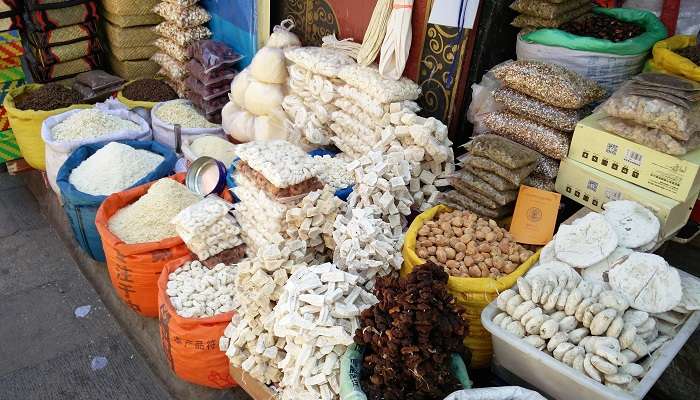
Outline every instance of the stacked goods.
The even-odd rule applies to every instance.
[[[551,188],[551,184],[556,177],[559,161],[567,156],[570,140],[570,136],[582,112],[582,108],[604,96],[604,90],[596,84],[561,66],[535,61],[518,60],[496,66],[492,71],[504,87],[493,92],[493,97],[503,110],[486,114],[483,120],[484,125],[494,134],[502,136],[536,151],[541,154],[530,183],[537,183],[541,186]]]
[[[361,67],[346,55],[327,48],[302,47],[285,51],[285,55],[294,65],[290,66],[290,93],[281,104],[300,133],[302,143],[334,144],[349,157],[358,159],[374,149],[386,152],[402,151],[406,160],[410,163],[409,189],[417,208],[426,209],[436,200],[438,186],[446,186],[445,176],[454,171],[454,158],[447,135],[447,127],[435,118],[423,118],[415,115],[419,109],[414,100],[420,96],[420,89],[417,84],[405,78],[397,81],[383,78],[375,67]]]
[[[355,184],[355,180],[352,171],[348,170],[349,162],[345,161],[343,156],[334,157],[328,154],[324,155],[313,156],[312,170],[324,184],[329,186],[335,190],[347,188]]]
[[[270,140],[279,139],[301,144],[300,140],[292,136],[283,122],[286,118],[281,107],[286,91],[288,76],[284,52],[286,46],[298,45],[298,40],[294,34],[283,29],[271,36],[269,44],[264,47],[254,56],[250,66],[237,75],[230,86],[230,100],[222,111],[222,118],[226,132],[239,142],[247,142],[253,140]]]
[[[7,31],[19,29],[23,27],[22,15],[23,7],[23,2],[19,0],[3,0],[0,4],[0,31]]]
[[[634,142],[671,155],[683,155],[700,146],[700,95],[697,94],[700,89],[700,84],[687,79],[671,75],[656,73],[644,73],[635,77],[620,88],[599,109],[607,115],[598,121],[605,130]]]
[[[23,54],[23,49],[18,29],[0,32],[0,103],[2,103],[7,93],[13,89],[24,84],[24,76],[21,65],[21,54]],[[0,104],[0,163],[17,159],[21,157],[21,153],[13,132],[9,125],[9,120],[4,105]],[[8,7],[7,12],[19,12],[18,9]],[[16,18],[21,19],[18,15]]]
[[[158,36],[153,30],[155,25],[162,21],[162,18],[153,12],[153,7],[159,2],[155,0],[144,0],[136,2],[120,0],[101,0],[101,6],[100,13],[103,18],[102,29],[110,50],[109,55],[109,61],[111,68],[114,73],[127,80],[153,77],[158,70],[158,65],[149,59],[157,50],[154,43]]]
[[[157,103],[177,99],[178,97],[177,93],[168,85],[163,80],[149,78],[135,80],[125,85],[119,95],[128,101],[137,102]]]
[[[200,318],[213,317],[214,315],[228,313],[235,308],[234,296],[235,288],[234,282],[236,274],[235,266],[231,265],[219,264],[212,268],[208,268],[198,261],[193,261],[185,264],[169,274],[166,292],[172,305],[175,309],[177,314],[185,318]]]
[[[270,243],[278,244],[285,240],[287,212],[297,204],[301,196],[322,188],[322,183],[312,174],[310,157],[298,147],[284,141],[275,140],[266,142],[257,141],[239,145],[236,150],[240,159],[233,176],[237,186],[232,190],[240,202],[236,203],[234,214],[242,229],[242,236],[248,247],[255,251]]]
[[[301,268],[292,274],[285,285],[281,296],[274,309],[275,322],[274,327],[274,334],[286,342],[284,349],[287,355],[277,364],[283,375],[280,385],[282,400],[311,399],[329,399],[338,398],[340,390],[340,358],[353,342],[353,334],[360,327],[359,314],[379,301],[375,296],[356,285],[357,276],[342,271],[329,262],[311,267]]]
[[[464,146],[469,152],[459,159],[463,169],[455,172],[449,179],[450,183],[454,190],[440,194],[441,201],[456,208],[469,210],[481,216],[492,218],[498,218],[509,214],[512,209],[511,203],[517,198],[518,188],[521,184],[531,185],[545,190],[552,190],[553,186],[543,186],[531,178],[531,174],[537,167],[541,156],[535,151],[498,135],[484,134],[476,137]]]
[[[66,1],[60,0],[47,2],[43,1],[31,1],[27,3],[28,10],[26,14],[30,48],[25,55],[35,82],[47,82],[66,79],[83,72],[101,68],[103,60],[103,51],[100,40],[96,34],[95,24],[98,18],[96,1]]]
[[[361,324],[355,333],[354,342],[365,347],[362,359],[361,385],[368,398],[373,400],[386,399],[425,399],[444,398],[461,386],[450,368],[452,354],[463,351],[463,339],[467,331],[466,324],[447,289],[448,276],[440,267],[430,262],[418,267],[406,277],[399,278],[394,276],[379,278],[374,292],[380,302],[361,313]]]
[[[229,100],[228,94],[231,87],[231,82],[235,73],[232,67],[242,58],[222,42],[211,40],[198,40],[189,46],[188,55],[192,58],[187,65],[189,75],[185,81],[185,85],[188,90],[187,96],[207,118],[211,122],[221,123],[221,110]]]
[[[592,4],[590,0],[515,0],[509,7],[520,14],[512,21],[511,25],[521,28],[556,28],[589,12],[592,8]]]
[[[497,278],[512,273],[520,265],[529,259],[533,253],[515,242],[508,231],[498,226],[495,221],[480,218],[475,214],[467,211],[441,212],[437,220],[426,221],[417,233],[416,242],[416,253],[420,258],[444,267],[445,271],[451,276],[476,278],[483,277]]]
[[[659,356],[658,348],[678,333],[679,326],[689,313],[698,308],[696,278],[686,275],[682,276],[660,256],[635,251],[630,249],[655,238],[658,232],[658,221],[649,210],[629,201],[616,201],[607,204],[603,214],[591,213],[567,225],[561,226],[543,260],[523,278],[519,278],[516,286],[501,293],[495,302],[501,311],[492,321],[497,325],[594,380],[614,389],[632,391]],[[581,268],[581,276],[571,267]]]
[[[188,51],[189,46],[199,40],[194,38],[206,38],[212,34],[204,26],[211,18],[210,14],[203,8],[197,5],[198,1],[184,0],[166,0],[160,2],[153,8],[154,12],[163,17],[165,25],[160,25],[153,31],[161,36],[154,41],[157,51],[151,59],[160,65],[159,74],[165,76],[171,85],[181,97],[185,97],[187,90],[184,81],[188,74],[186,63],[193,57]]]
[[[172,179],[161,179],[152,185],[146,194],[133,203],[117,211],[108,221],[109,230],[122,241],[128,244],[155,242],[178,235],[171,221],[179,212],[201,200],[201,197],[191,192],[183,185]]]
[[[282,296],[284,286],[290,275],[308,266],[297,259],[304,254],[304,245],[302,241],[289,240],[283,244],[269,244],[257,250],[257,256],[240,262],[235,280],[236,291],[234,296],[235,314],[220,340],[220,349],[226,353],[233,367],[240,368],[264,384],[279,383],[282,378],[282,373],[278,365],[286,356],[285,352],[286,342],[285,338],[279,338],[274,336],[275,315],[273,309]]]
[[[120,89],[124,82],[124,80],[116,76],[107,73],[101,70],[95,70],[82,73],[76,76],[75,82],[71,86],[82,95],[82,99],[86,102],[90,102],[98,100],[104,100]]]
[[[204,263],[211,257],[215,256],[227,250],[241,246],[240,229],[237,222],[229,213],[233,205],[229,203],[215,196],[209,197],[185,209],[175,216],[172,222],[175,226],[176,231],[190,250]],[[241,256],[244,252],[240,249],[235,252]],[[232,264],[239,260],[230,260]]]

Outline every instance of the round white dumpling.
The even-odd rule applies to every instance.
[[[682,295],[682,289],[680,277],[677,270],[669,265],[662,257],[654,254],[634,252],[622,262],[608,272],[609,281],[612,288],[622,293],[633,308],[650,313],[661,313],[671,310],[680,303]]]
[[[580,268],[586,268],[601,261],[611,254],[618,245],[618,238],[614,229],[601,214],[592,212],[581,218],[571,225],[561,225],[554,239],[556,258],[572,266]]]
[[[612,225],[618,237],[619,245],[630,248],[636,248],[652,242],[657,238],[660,228],[660,223],[657,217],[649,210],[637,202],[625,200],[607,202],[603,207],[604,208],[603,215],[608,222]]]

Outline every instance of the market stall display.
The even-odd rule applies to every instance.
[[[536,28],[543,27],[556,28],[565,23],[581,16],[591,11],[592,5],[590,1],[586,0],[574,0],[550,2],[546,0],[515,0],[509,7],[515,11],[520,13],[510,24],[516,27],[523,28],[531,27]]]
[[[156,104],[151,110],[151,121],[155,140],[165,144],[174,149],[176,148],[177,142],[175,129],[179,129],[179,133],[182,138],[192,137],[198,135],[214,135],[223,136],[224,133],[220,125],[209,122],[188,100],[181,99],[177,99]]]

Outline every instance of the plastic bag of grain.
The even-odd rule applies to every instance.
[[[191,102],[181,99],[159,103],[151,109],[151,115],[154,140],[164,144],[173,149],[177,146],[178,140],[176,132],[176,125],[179,126],[180,140],[197,135],[214,135],[224,137],[225,135],[222,126],[210,122],[194,108]]]
[[[56,183],[56,177],[59,169],[71,152],[82,145],[94,143],[121,140],[151,140],[151,132],[149,124],[137,114],[124,109],[100,110],[94,108],[85,110],[72,110],[48,118],[43,121],[41,131],[41,136],[45,144],[46,171],[50,185],[56,193],[60,195],[60,190]]]

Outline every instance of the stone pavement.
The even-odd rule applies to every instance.
[[[19,178],[0,173],[0,309],[0,400],[64,399],[77,400],[147,399],[151,400],[172,399],[167,390],[132,344],[81,272],[61,240],[40,213],[37,202]],[[90,305],[90,310],[82,319],[75,316],[75,308]]]

